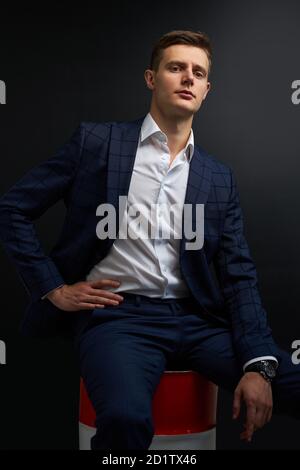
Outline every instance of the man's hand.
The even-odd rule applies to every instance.
[[[86,281],[78,282],[72,285],[65,285],[60,288],[53,291],[48,294],[47,297],[55,306],[64,311],[77,311],[85,309],[103,308],[107,305],[118,305],[123,299],[124,297],[104,289],[110,287],[119,287],[120,282],[110,279],[102,279],[104,280],[92,281]]]
[[[240,413],[242,400],[244,400],[246,405],[246,421],[244,425],[245,430],[240,435],[241,438],[250,442],[254,431],[264,426],[271,419],[273,406],[272,391],[271,384],[266,381],[258,372],[247,372],[241,379],[235,391],[233,405],[233,419],[237,419]]]

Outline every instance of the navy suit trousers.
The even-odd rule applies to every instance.
[[[197,371],[221,387],[233,392],[243,374],[236,357],[229,327],[214,320],[210,321],[202,316],[199,305],[189,299],[173,300],[152,299],[142,296],[124,294],[124,300],[120,305],[96,309],[87,313],[86,323],[76,338],[75,344],[79,359],[80,373],[84,380],[89,396],[96,411],[96,434],[92,440],[92,449],[149,449],[154,433],[152,418],[152,397],[165,369],[187,369]],[[300,366],[292,363],[290,354],[280,350],[282,358],[277,377],[273,384],[274,412],[283,412],[300,419]]]

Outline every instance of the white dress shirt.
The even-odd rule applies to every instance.
[[[128,192],[128,208],[137,209],[140,213],[140,219],[148,223],[135,224],[134,220],[129,211],[125,211],[119,228],[119,233],[106,257],[93,267],[86,277],[88,281],[113,278],[120,281],[121,285],[116,288],[108,288],[113,292],[128,292],[158,298],[181,298],[189,295],[189,290],[181,275],[179,263],[179,251],[182,226],[182,213],[185,197],[190,162],[194,151],[194,138],[192,128],[185,147],[176,156],[170,166],[170,153],[166,134],[162,132],[149,112],[142,123],[133,171]],[[171,206],[175,223],[170,222],[170,210]],[[129,236],[133,232],[139,234],[138,238]]]

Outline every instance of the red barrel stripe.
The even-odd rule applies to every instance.
[[[152,407],[155,435],[171,435],[195,433],[207,431],[215,427],[216,421],[217,387],[202,376],[193,371],[166,371],[163,375],[153,398]],[[95,427],[95,412],[88,395],[82,379],[80,380],[80,404],[79,421],[84,424],[91,427]]]
[[[155,435],[171,435],[193,433],[206,431],[215,427],[216,423],[216,413],[217,387],[202,376],[195,372],[191,371],[184,372],[165,372],[155,393],[152,405]]]

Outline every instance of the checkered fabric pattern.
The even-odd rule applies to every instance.
[[[135,158],[140,130],[144,117],[130,122],[81,123],[67,143],[53,156],[28,172],[0,200],[0,238],[8,255],[13,262],[30,297],[30,301],[22,328],[25,334],[40,336],[56,334],[63,316],[62,311],[40,298],[52,289],[64,283],[73,283],[83,279],[94,265],[105,257],[114,240],[99,240],[96,235],[96,226],[100,219],[95,214],[98,205],[104,203],[114,204],[118,218],[119,195],[127,195]],[[186,283],[199,304],[199,312],[213,321],[221,322],[232,327],[233,339],[242,365],[253,357],[278,354],[267,323],[266,314],[262,306],[258,288],[256,271],[243,232],[243,220],[236,183],[230,168],[206,153],[203,149],[196,145],[190,167],[185,204],[204,204],[204,247],[198,250],[187,250],[184,233],[180,245],[180,267]],[[34,221],[59,200],[63,200],[66,208],[65,222],[58,241],[49,254],[44,253],[34,227]],[[193,209],[192,225],[195,230],[196,218]]]

